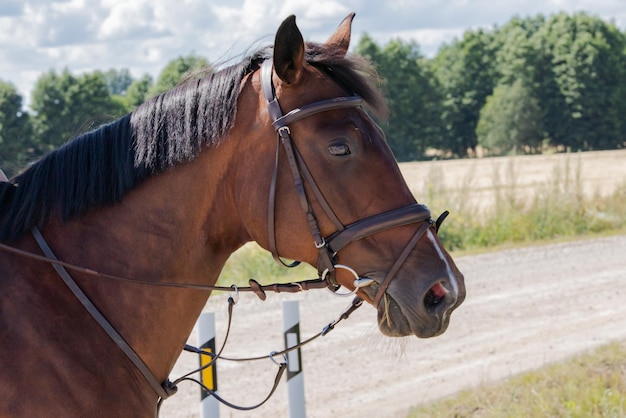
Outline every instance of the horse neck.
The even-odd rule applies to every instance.
[[[43,233],[60,259],[105,273],[149,281],[214,284],[228,256],[248,238],[233,215],[237,213],[227,185],[229,162],[225,155],[228,149],[222,149],[218,158],[211,152],[204,152],[196,161],[181,166],[150,179],[127,195],[119,205],[94,211],[83,217],[64,224],[52,222],[43,229]],[[75,279],[106,317],[146,363],[158,379],[164,380],[168,375],[209,295],[206,291],[167,288],[155,286],[124,283],[71,272]]]

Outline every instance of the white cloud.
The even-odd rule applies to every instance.
[[[108,2],[115,4],[110,4],[106,18],[100,23],[97,29],[97,37],[99,41],[110,41],[123,40],[135,38],[144,39],[157,38],[171,33],[165,25],[155,19],[155,12],[151,2],[140,1],[136,0],[130,2],[126,1]],[[132,25],[128,23],[132,21]]]

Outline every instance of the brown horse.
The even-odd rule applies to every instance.
[[[324,44],[304,43],[293,17],[286,19],[277,32],[274,46],[261,49],[239,63],[188,82],[145,103],[128,116],[72,140],[8,182],[0,183],[0,239],[5,247],[0,253],[0,417],[143,417],[153,416],[162,389],[149,381],[165,382],[211,292],[158,285],[168,283],[213,285],[229,255],[251,239],[276,254],[316,265],[331,287],[338,283],[351,289],[363,278],[373,279],[371,286],[359,288],[358,295],[377,307],[380,328],[385,335],[431,337],[446,331],[450,314],[465,298],[464,279],[437,238],[435,225],[425,207],[416,203],[380,130],[364,110],[377,114],[385,112],[384,100],[372,83],[373,70],[366,62],[348,54],[352,14]],[[62,261],[90,269],[71,270],[68,282],[56,265],[23,254],[52,258],[51,251]],[[112,280],[89,271],[139,279],[155,286]],[[98,319],[89,309],[98,311],[107,324]]]

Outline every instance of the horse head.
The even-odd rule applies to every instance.
[[[241,203],[244,222],[253,239],[276,255],[309,263],[334,284],[357,290],[358,295],[378,309],[379,329],[388,336],[416,335],[420,337],[437,336],[446,330],[451,312],[462,303],[465,296],[464,279],[437,236],[438,223],[433,222],[426,207],[417,203],[404,180],[382,131],[368,114],[383,115],[386,109],[382,96],[374,84],[376,74],[364,59],[348,54],[353,13],[341,23],[335,33],[323,44],[305,43],[293,16],[285,20],[277,31],[272,57],[247,79],[242,87],[254,90],[257,100],[240,101],[239,107],[252,106],[259,112],[261,121],[254,125],[255,138],[245,137],[259,162],[250,161],[239,194],[244,200],[262,202],[254,205]],[[259,218],[259,207],[268,213],[268,221]],[[258,187],[259,178],[266,178],[265,187]],[[267,158],[257,157],[266,152]],[[267,141],[268,136],[278,141]]]

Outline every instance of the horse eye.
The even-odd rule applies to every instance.
[[[335,144],[328,147],[330,153],[334,156],[346,156],[350,154],[350,149],[347,144]]]

